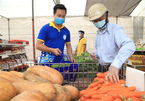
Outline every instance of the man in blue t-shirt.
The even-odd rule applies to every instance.
[[[52,62],[59,63],[62,59],[62,55],[59,53],[63,53],[64,47],[66,43],[67,52],[69,56],[71,62],[75,62],[75,61],[72,55],[72,51],[70,38],[70,34],[69,30],[62,24],[65,22],[66,12],[67,14],[66,7],[62,4],[58,4],[54,6],[53,10],[54,10],[53,14],[54,20],[47,24],[42,27],[37,38],[36,47],[36,49],[40,50],[41,52],[42,50],[40,61],[40,63],[45,63]]]

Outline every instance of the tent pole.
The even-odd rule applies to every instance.
[[[10,24],[9,23],[10,19],[6,19],[8,20],[8,32],[9,42],[10,40]]]
[[[33,44],[33,60],[35,64],[35,37],[34,24],[34,0],[32,0],[32,32]]]
[[[118,24],[118,16],[116,16],[116,24]]]

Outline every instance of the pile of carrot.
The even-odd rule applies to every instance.
[[[120,79],[118,83],[111,84],[113,83],[109,82],[105,82],[105,77],[107,74],[107,72],[103,73],[97,73],[97,77],[93,79],[95,80],[84,90],[81,90],[79,94],[79,98],[80,97],[78,101],[145,101],[142,96],[145,95],[145,91],[140,92],[136,91],[135,92],[136,88],[137,87],[131,86],[133,87],[125,87],[125,81],[122,79]]]

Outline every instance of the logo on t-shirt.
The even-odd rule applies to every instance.
[[[63,35],[63,39],[66,40],[66,35]]]

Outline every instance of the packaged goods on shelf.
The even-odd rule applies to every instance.
[[[14,42],[18,44],[25,44],[29,45],[29,41],[23,40],[12,40],[12,42]]]
[[[135,43],[136,47],[136,50],[145,50],[145,40],[141,39],[140,39]]]
[[[145,63],[142,62],[142,58],[143,60],[144,55],[131,55],[128,60],[132,65],[145,65]]]

